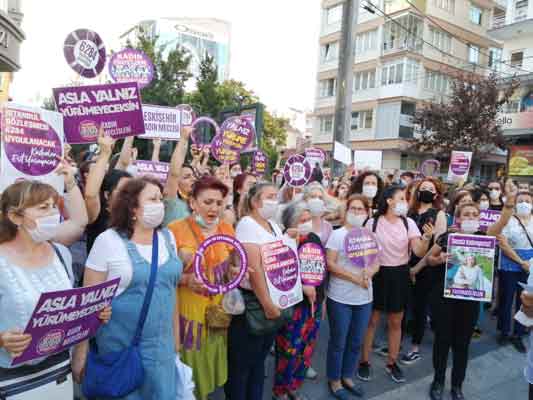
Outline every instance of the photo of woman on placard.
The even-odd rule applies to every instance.
[[[453,279],[453,287],[467,289],[472,289],[479,290],[482,285],[483,275],[481,267],[476,263],[476,258],[472,255],[468,255],[460,266],[455,275]]]

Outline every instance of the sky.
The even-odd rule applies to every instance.
[[[231,23],[231,41],[230,78],[242,81],[259,96],[270,109],[282,112],[289,108],[312,109],[314,100],[320,24],[320,0],[148,0],[94,0],[90,1],[74,0],[23,0],[22,5],[23,19],[22,28],[27,36],[21,47],[21,70],[16,73],[10,95],[18,103],[41,105],[41,98],[50,96],[52,88],[69,82],[75,76],[63,57],[63,43],[67,35],[75,29],[86,28],[96,31],[105,43],[116,44],[118,36],[140,20],[161,17],[194,17],[223,19]]]

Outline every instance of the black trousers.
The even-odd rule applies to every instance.
[[[465,377],[468,360],[468,356],[469,346],[475,325],[477,321],[479,313],[479,302],[466,300],[447,299],[443,297],[443,287],[437,287],[432,290],[431,295],[432,312],[435,332],[433,351],[434,381],[444,385],[448,356],[448,354],[451,348],[453,354],[452,383],[452,387],[461,387]]]
[[[413,321],[412,330],[412,343],[419,346],[422,342],[425,330],[430,300],[430,296],[432,288],[432,283],[429,269],[430,267],[426,267],[417,275],[415,284],[413,285],[411,306]]]
[[[533,385],[531,384],[529,384],[529,400],[533,400]]]

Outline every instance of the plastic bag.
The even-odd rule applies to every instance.
[[[181,362],[178,353],[175,360],[176,366],[177,388],[177,400],[195,400],[194,390],[195,386],[192,376],[192,369],[188,366]]]
[[[225,312],[232,315],[238,315],[243,314],[245,310],[245,306],[243,297],[239,289],[236,288],[224,294],[222,301],[222,306]]]

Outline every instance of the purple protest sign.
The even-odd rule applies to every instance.
[[[221,163],[225,164],[226,163],[232,164],[238,162],[240,156],[238,152],[225,147],[223,143],[222,135],[218,134],[213,139],[211,143],[211,153],[214,158]]]
[[[257,149],[254,153],[252,160],[252,172],[257,176],[263,176],[266,170],[266,168],[268,160],[266,156],[262,151],[258,150]]]
[[[311,165],[312,166],[313,166],[317,163],[322,167],[326,159],[326,154],[322,149],[318,148],[307,148],[304,153],[305,157]]]
[[[488,227],[498,221],[501,215],[501,211],[493,210],[481,210],[480,213],[480,231],[485,232],[487,231]]]
[[[348,259],[349,259],[353,266],[360,268],[364,268],[371,267],[376,264],[378,256],[378,244],[373,233],[364,228],[354,228],[345,236],[344,246],[344,250]]]
[[[182,104],[175,107],[180,111],[181,115],[181,125],[184,126],[192,126],[197,117],[196,114],[191,106],[187,104]]]
[[[220,133],[222,137],[223,146],[231,150],[239,153],[248,148],[254,139],[255,135],[255,129],[253,124],[249,118],[244,118],[240,116],[235,116],[227,119],[223,122],[220,128]]]
[[[464,151],[452,151],[449,168],[448,175],[448,180],[452,182],[456,183],[460,181],[465,181],[468,176],[469,171],[472,157],[472,152]]]
[[[3,149],[8,160],[15,169],[21,173],[32,177],[36,177],[49,174],[56,169],[62,156],[62,144],[61,139],[56,131],[46,122],[42,120],[39,112],[21,109],[11,106],[7,106],[2,114],[3,120],[2,139],[3,145]]]
[[[151,176],[155,178],[164,184],[167,180],[169,171],[169,163],[149,161],[143,160],[136,160],[135,165],[137,168],[137,176]]]
[[[300,264],[300,271],[302,283],[305,285],[316,286],[320,286],[325,278],[326,274],[326,257],[324,249],[322,246],[316,243],[309,242],[300,246],[298,250],[298,256]]]
[[[301,155],[292,155],[286,162],[284,169],[284,177],[286,182],[291,186],[296,187],[300,187],[305,185],[310,180],[312,172],[312,168],[309,162]]]
[[[217,123],[213,119],[209,117],[204,116],[202,117],[196,118],[192,124],[191,140],[194,144],[199,145],[203,145],[208,143],[203,143],[200,139],[198,135],[197,129],[200,125],[205,124],[212,126],[215,132],[215,137],[219,136],[220,129]]]
[[[154,67],[152,62],[148,56],[143,51],[127,48],[113,54],[108,65],[110,77],[116,82],[137,82],[140,89],[144,88],[150,84],[154,76]]]
[[[248,268],[248,261],[246,253],[242,244],[236,238],[226,235],[215,235],[210,237],[200,244],[194,256],[193,263],[194,271],[196,278],[200,280],[206,288],[209,293],[214,294],[221,294],[226,293],[238,287],[245,275]],[[209,279],[204,268],[202,268],[202,260],[207,249],[213,244],[223,244],[232,247],[238,254],[240,261],[240,267],[238,275],[228,283],[223,283],[220,278],[218,282],[212,283]],[[224,262],[222,265],[229,266],[229,262]]]
[[[33,312],[24,332],[32,337],[30,345],[21,355],[13,360],[12,366],[43,357],[58,353],[65,350],[82,341],[94,336],[101,323],[98,317],[99,313],[110,304],[118,289],[120,277],[94,286],[51,292],[42,293]]]
[[[88,78],[93,78],[100,74],[104,67],[106,59],[106,53],[104,44],[101,38],[96,32],[86,29],[79,29],[70,33],[65,40],[64,45],[64,55],[67,62],[72,69],[82,76]]]
[[[138,135],[145,133],[143,114],[139,91],[137,83],[129,82],[75,87],[53,88],[54,97],[58,110],[64,117],[64,129],[66,142],[74,144],[96,143],[99,126],[103,127],[104,133],[116,139]]]
[[[261,247],[262,260],[270,296],[275,304],[282,308],[287,308],[301,301],[303,297],[300,279],[298,259],[296,254],[290,247],[285,245],[282,240],[266,244]]]
[[[419,169],[420,172],[424,177],[428,176],[432,176],[440,171],[440,163],[438,160],[432,159],[430,160],[425,160],[421,165]]]

